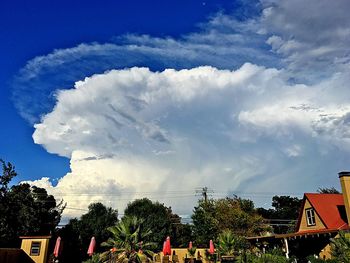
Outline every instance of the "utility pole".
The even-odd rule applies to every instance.
[[[196,189],[196,193],[202,195],[205,202],[206,203],[207,203],[208,195],[208,193],[213,193],[213,190],[208,189],[208,187],[203,187],[200,189]]]

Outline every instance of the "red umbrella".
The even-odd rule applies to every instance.
[[[165,243],[165,254],[163,255],[171,255],[171,250],[170,237],[168,236]]]
[[[88,249],[87,253],[89,256],[93,256],[92,255],[94,252],[95,247],[96,243],[94,236],[93,238],[92,236]]]
[[[54,252],[54,256],[57,257],[58,257],[60,251],[61,239],[62,238],[58,237],[55,244]]]
[[[190,241],[189,244],[189,249],[192,249],[193,245],[192,246],[192,241]]]
[[[164,241],[163,246],[163,251],[162,249],[163,255],[166,255],[166,241]]]
[[[214,254],[215,250],[214,252],[214,245],[212,240],[210,240],[209,248],[209,252],[210,254]]]

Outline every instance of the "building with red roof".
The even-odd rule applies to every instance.
[[[338,194],[318,193],[305,193],[303,199],[296,226],[296,232],[292,233],[274,235],[267,237],[253,237],[248,239],[252,240],[256,239],[256,242],[267,241],[276,244],[282,244],[287,257],[294,255],[300,258],[304,258],[309,255],[315,255],[326,260],[331,257],[331,253],[330,240],[336,237],[341,230],[349,230],[350,208],[350,172],[340,172],[339,175],[342,191],[343,192]]]

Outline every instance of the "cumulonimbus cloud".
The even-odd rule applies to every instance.
[[[61,178],[54,187],[47,177],[34,182],[67,201],[70,208],[86,208],[91,201],[102,201],[121,210],[127,202],[139,197],[148,196],[172,206],[176,212],[189,214],[196,201],[192,191],[199,186],[212,186],[217,194],[247,192],[252,194],[263,191],[292,193],[315,190],[321,183],[338,182],[328,178],[346,167],[349,154],[349,129],[350,93],[347,88],[349,81],[349,18],[343,11],[349,9],[348,1],[331,2],[327,1],[263,1],[261,15],[240,21],[229,15],[221,13],[211,18],[200,31],[177,39],[152,37],[147,35],[129,35],[118,38],[116,42],[103,44],[93,43],[56,51],[29,61],[16,77],[14,83],[14,97],[18,110],[30,123],[35,124],[34,140],[49,152],[71,158],[71,172]],[[82,211],[66,209],[66,216],[77,215]],[[264,201],[258,200],[258,205],[271,201],[269,196]],[[332,22],[323,27],[326,18]],[[299,15],[297,20],[292,16],[296,11]],[[29,92],[34,92],[34,96],[27,96]]]
[[[236,189],[273,165],[268,157],[278,155],[278,150],[284,154],[277,158],[283,162],[304,155],[303,145],[298,145],[298,136],[317,137],[318,142],[347,144],[348,140],[343,131],[347,129],[348,124],[342,121],[350,113],[350,104],[344,100],[333,98],[321,103],[317,101],[319,96],[327,97],[332,91],[331,85],[324,88],[323,82],[313,87],[304,85],[289,84],[284,72],[276,69],[262,67],[251,64],[246,64],[235,71],[221,70],[211,67],[200,67],[187,70],[176,70],[170,69],[159,72],[153,72],[146,68],[136,68],[109,71],[104,74],[96,75],[76,83],[73,89],[61,91],[57,94],[57,102],[53,111],[43,117],[41,123],[36,124],[33,136],[35,142],[43,146],[50,152],[71,158],[71,166],[72,172],[62,178],[55,187],[48,187],[58,195],[65,195],[70,207],[76,207],[79,200],[80,205],[104,198],[104,193],[114,193],[112,200],[117,200],[119,195],[128,192],[131,199],[156,190],[194,189],[201,185],[216,185],[220,191],[229,192]],[[344,87],[349,77],[344,74],[340,79],[339,75],[332,84]],[[74,199],[68,194],[73,184],[75,193],[89,193],[82,199]],[[188,211],[192,208],[177,202],[170,201],[171,205],[178,210]],[[274,138],[274,146],[270,150],[264,146],[265,141]],[[285,137],[296,137],[286,142]],[[350,151],[350,145],[343,150]],[[102,193],[97,189],[103,189]]]

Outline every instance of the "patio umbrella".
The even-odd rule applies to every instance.
[[[193,245],[192,246],[192,241],[190,241],[189,244],[189,249],[192,249]]]
[[[54,256],[57,258],[59,254],[60,251],[61,239],[59,236],[56,240],[54,251]]]
[[[165,247],[165,255],[171,255],[171,250],[170,237],[168,236],[166,240]]]
[[[92,255],[94,252],[95,246],[96,244],[95,237],[92,237],[88,248],[87,254],[90,256],[92,256]]]
[[[210,254],[214,254],[215,250],[214,252],[214,245],[212,240],[210,240],[209,248],[209,252]]]
[[[164,241],[163,246],[163,251],[162,249],[163,255],[166,255],[166,241]]]

